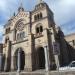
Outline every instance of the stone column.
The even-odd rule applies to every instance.
[[[45,58],[45,65],[46,71],[49,71],[50,67],[49,62],[49,56],[48,47],[46,46],[44,46]]]
[[[4,71],[7,71],[7,57],[5,57],[5,60]]]
[[[16,71],[20,72],[20,49],[19,47],[18,54],[18,61],[17,59],[18,63],[17,62],[18,65],[18,70]]]
[[[15,42],[16,38],[16,29],[14,29],[13,32],[13,39]]]
[[[6,49],[5,59],[4,70],[5,71],[9,71],[11,66],[11,41],[9,39],[7,42],[7,45],[5,49]]]
[[[14,64],[13,66],[14,63],[13,62],[14,56],[11,56],[11,71],[15,70],[14,69]]]
[[[0,71],[2,71],[2,57],[3,57],[1,53],[0,54]]]

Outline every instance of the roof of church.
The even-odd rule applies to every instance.
[[[72,34],[64,35],[66,36],[64,37],[75,36],[75,33],[70,33]]]
[[[46,7],[53,15],[53,13],[46,2],[43,1],[41,2],[36,5],[35,6],[35,7],[32,12],[38,11],[36,10]]]
[[[53,14],[53,13],[50,9],[46,2],[42,1],[36,5],[35,6],[34,10],[30,11],[33,12],[34,12],[39,9],[45,7]],[[15,12],[13,15],[4,26],[5,27],[10,25],[12,20],[13,20],[16,15]],[[24,9],[22,3],[21,4],[18,9],[18,12],[24,11]]]

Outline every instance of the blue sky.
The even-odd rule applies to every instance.
[[[43,0],[49,5],[50,9],[54,12],[54,14],[56,25],[57,25],[61,27],[65,35],[72,33],[74,33],[75,31],[75,0]],[[0,42],[2,40],[3,26],[7,21],[13,14],[15,12],[17,12],[17,10],[20,5],[20,0],[0,0]],[[23,5],[25,9],[25,11],[28,11],[33,9],[35,5],[36,3],[37,5],[38,0],[23,0]]]

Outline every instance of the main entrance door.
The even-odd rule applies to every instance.
[[[20,62],[19,66],[20,66],[20,70],[24,70],[24,66],[25,66],[25,54],[22,48],[18,48],[15,53],[15,56],[14,56],[14,68],[15,70],[18,70],[18,62]],[[19,54],[18,53],[19,52]],[[19,50],[20,50],[20,51]],[[18,61],[19,60],[19,61]]]
[[[39,63],[38,64],[39,69],[45,69],[45,57],[44,48],[43,47],[39,47],[37,50],[38,58],[37,59]]]

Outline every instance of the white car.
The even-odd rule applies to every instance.
[[[72,71],[74,70],[75,72],[75,61],[72,61],[68,66],[62,67],[59,68],[59,71],[65,71],[65,70],[69,71],[73,70]]]

